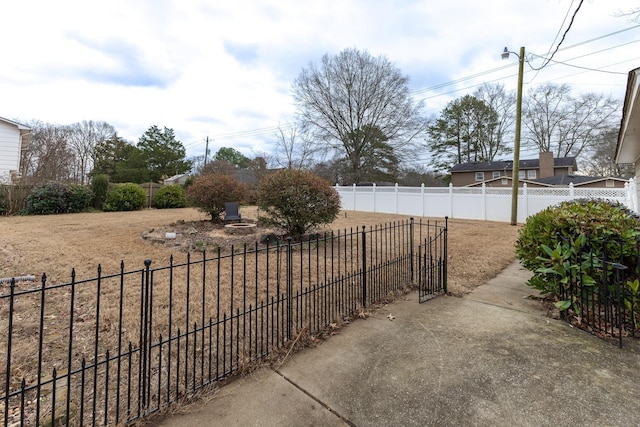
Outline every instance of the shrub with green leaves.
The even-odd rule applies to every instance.
[[[239,202],[244,200],[246,193],[246,186],[231,175],[216,173],[198,176],[191,185],[187,188],[186,195],[189,205],[196,207],[201,211],[209,215],[214,223],[222,221],[221,214],[225,211],[225,202]]]
[[[146,192],[138,185],[134,183],[122,183],[114,185],[113,189],[108,193],[103,208],[106,211],[129,211],[141,209],[146,204]]]
[[[42,215],[47,214],[72,213],[85,211],[90,205],[93,195],[92,191],[87,187],[80,185],[52,181],[32,189],[27,199],[27,213],[32,214],[38,214]]]
[[[154,194],[152,202],[155,207],[160,209],[171,208],[181,208],[185,206],[186,202],[185,190],[181,185],[175,184],[167,185],[162,187]]]
[[[94,208],[102,210],[105,201],[109,190],[109,176],[105,174],[98,174],[93,176],[91,181],[92,189],[94,196],[93,204]]]
[[[333,222],[337,218],[341,205],[339,194],[329,182],[308,171],[285,169],[266,176],[261,181],[257,190],[258,204],[260,208],[271,222],[283,227],[290,234],[293,239],[297,240],[312,227]]]
[[[516,243],[516,255],[524,267],[535,273],[529,282],[530,286],[538,289],[541,293],[558,295],[561,291],[560,287],[568,281],[575,268],[586,272],[589,266],[591,273],[612,274],[611,270],[600,266],[604,253],[610,260],[621,261],[627,265],[633,265],[636,261],[636,241],[640,234],[640,222],[624,205],[603,200],[592,200],[582,199],[558,204],[529,217],[519,232],[519,237]],[[583,276],[584,285],[590,285],[603,279],[601,277]]]

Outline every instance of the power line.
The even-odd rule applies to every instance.
[[[558,51],[561,45],[564,41],[566,37],[566,36],[571,28],[576,16],[582,5],[584,0],[580,0],[580,2],[575,10],[570,22],[555,50],[547,60],[540,68],[531,68],[538,71],[545,67],[552,59]],[[528,65],[531,67],[531,64]]]
[[[546,54],[545,53],[545,57],[549,56],[553,47],[553,46],[558,38],[563,27],[568,17],[575,0],[572,0],[570,5],[569,6],[562,22]],[[531,81],[535,80],[535,79],[540,71],[541,70],[537,70],[535,75],[534,76],[531,80]]]
[[[540,70],[549,63],[560,64],[569,66],[573,66],[565,62],[557,61],[552,61],[553,56],[558,52],[569,50],[576,47],[632,30],[640,27],[640,24],[609,33],[571,45],[559,49],[566,36],[583,1],[582,0],[574,12],[570,24],[552,55],[548,58],[533,54],[532,55],[545,59],[545,64],[539,68],[535,68],[528,64],[532,70]],[[291,122],[287,124],[234,132],[224,134],[214,135],[215,140],[225,140],[256,137],[275,133],[279,129],[287,129],[291,127]],[[515,64],[507,64],[505,65],[446,82],[441,83],[425,88],[417,90],[408,95],[415,96],[426,92],[430,92],[490,74],[515,66]],[[485,83],[491,83],[513,77],[513,75],[502,77],[471,86],[425,97],[417,98],[417,100],[427,100],[447,95],[472,88],[480,86]],[[632,42],[622,44],[569,59],[572,60],[609,50],[632,43],[637,42],[637,40]],[[606,72],[613,74],[627,74],[623,73]],[[600,71],[596,69],[591,69],[587,71]],[[572,67],[581,68],[577,66]]]

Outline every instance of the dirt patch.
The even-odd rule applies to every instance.
[[[141,233],[141,237],[149,243],[162,246],[166,248],[183,252],[192,252],[216,250],[220,248],[226,250],[246,245],[250,247],[256,243],[263,244],[267,242],[273,244],[284,239],[285,233],[281,230],[271,227],[259,227],[253,222],[243,223],[252,226],[250,230],[243,232],[238,232],[220,223],[214,223],[208,220],[194,221],[182,221],[161,227],[154,227]]]

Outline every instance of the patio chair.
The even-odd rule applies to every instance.
[[[225,202],[225,213],[224,222],[225,226],[228,222],[238,221],[236,222],[241,222],[241,216],[239,212],[239,202]]]

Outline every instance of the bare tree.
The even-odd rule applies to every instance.
[[[426,129],[426,123],[421,114],[421,104],[414,102],[409,93],[408,79],[384,56],[372,57],[368,52],[355,49],[347,49],[334,56],[324,55],[319,65],[311,64],[301,71],[292,88],[294,100],[303,123],[309,126],[319,144],[332,149],[341,154],[349,163],[354,183],[363,180],[362,172],[363,160],[382,134],[392,153],[398,157],[412,147],[415,137]]]
[[[69,126],[69,144],[72,148],[78,163],[77,168],[77,179],[80,184],[85,184],[85,180],[93,165],[93,161],[95,156],[94,150],[97,144],[112,138],[116,135],[116,131],[112,126],[105,122],[82,121]]]
[[[611,126],[600,134],[582,164],[581,170],[588,175],[595,176],[602,176],[627,177],[633,175],[634,168],[634,164],[617,164],[615,160],[619,128],[616,126]]]
[[[279,126],[276,135],[275,148],[276,146],[276,161],[279,166],[289,169],[302,169],[310,167],[315,153],[321,148],[314,143],[311,134],[296,123],[292,123],[284,127]]]
[[[536,146],[541,152],[552,151],[552,147],[553,141],[552,137],[559,133],[561,123],[567,121],[569,114],[567,110],[570,97],[570,88],[567,84],[559,85],[547,84],[528,91],[526,104],[523,108],[523,123],[528,131],[525,137],[525,143],[530,146]]]
[[[630,20],[636,22],[640,22],[640,7],[634,7],[636,8],[631,8],[626,11],[622,11],[617,14],[617,16],[622,17],[629,17]]]
[[[552,151],[555,157],[577,156],[595,144],[605,131],[619,120],[619,101],[603,95],[594,93],[582,94],[574,98],[568,85],[560,85],[546,84],[530,91],[528,95],[528,101],[524,111],[524,124],[528,131],[525,140],[528,145],[536,147],[541,151]]]
[[[38,121],[29,123],[32,130],[31,141],[27,149],[23,154],[22,162],[23,168],[23,178],[28,182],[36,184],[52,180],[70,180],[73,176],[75,159],[73,151],[68,143],[70,130],[68,126],[61,126],[44,123]]]

